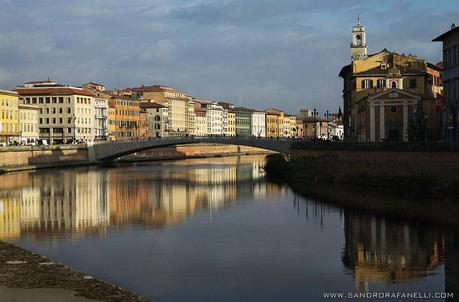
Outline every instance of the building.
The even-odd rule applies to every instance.
[[[51,81],[35,82],[29,82],[16,88],[20,98],[20,102],[25,105],[33,105],[39,107],[39,138],[47,141],[51,144],[78,142],[94,142],[95,138],[95,113],[94,100],[95,94],[91,91],[83,88],[66,85],[57,84]]]
[[[277,109],[271,108],[266,110],[266,118],[265,116],[266,124],[266,137],[273,138],[278,138],[282,136],[283,132],[283,125],[284,113]]]
[[[441,131],[440,122],[441,116],[436,107],[436,94],[441,91],[441,68],[415,56],[400,54],[384,49],[376,54],[368,54],[367,49],[365,28],[359,23],[353,27],[351,47],[351,64],[344,66],[339,75],[343,80],[344,124],[345,140],[360,142],[377,142],[390,141],[405,142],[413,140],[437,140],[441,138]]]
[[[137,133],[139,141],[140,140],[145,140],[149,138],[150,137],[150,133],[148,125],[147,114],[147,113],[139,108],[139,114],[138,131]]]
[[[39,123],[38,125],[39,117],[39,107],[35,105],[29,105],[19,104],[19,123],[20,139],[20,143],[27,144],[36,144],[39,138]]]
[[[223,136],[224,132],[223,131],[223,119],[224,111],[223,107],[214,103],[210,104],[207,104],[206,108],[207,110],[206,116],[207,120],[207,134],[211,136]]]
[[[140,131],[140,112],[139,101],[130,97],[118,96],[112,96],[109,100],[109,107],[112,109],[109,113],[110,134],[111,140],[117,141],[130,140],[138,140]]]
[[[435,38],[433,41],[438,42],[443,42],[443,73],[444,97],[446,101],[447,111],[442,115],[443,133],[443,138],[455,140],[455,141],[459,140],[459,122],[458,118],[459,112],[459,29],[453,23],[450,30]],[[444,104],[438,104],[441,106]]]
[[[308,117],[303,120],[304,126],[304,137],[309,140],[315,140],[319,139],[322,140],[326,140],[331,138],[331,134],[329,130],[329,120],[324,118],[318,117]]]
[[[303,139],[305,135],[304,130],[304,123],[303,118],[299,117],[296,117],[296,138]]]
[[[95,111],[94,119],[95,141],[103,141],[107,140],[108,134],[108,99],[98,96],[94,97],[94,113]]]
[[[251,116],[251,135],[255,137],[266,137],[266,116],[265,112],[259,111],[254,111]]]
[[[227,129],[226,136],[236,136],[236,115],[233,109],[226,109],[228,110],[227,117]]]
[[[168,136],[184,136],[188,134],[194,126],[188,124],[193,121],[193,117],[189,114],[193,113],[190,106],[191,98],[184,93],[169,87],[163,86],[155,85],[153,86],[145,86],[125,89],[131,93],[133,97],[137,98],[145,102],[155,102],[165,106],[168,108]]]
[[[107,136],[108,134],[108,140],[113,141],[117,140],[116,139],[116,115],[115,102],[110,100],[109,99],[108,106],[108,131]]]
[[[10,140],[18,137],[20,133],[19,120],[19,98],[17,93],[13,91],[0,90],[0,113],[1,111],[0,120],[0,141],[8,143]]]
[[[282,127],[283,129],[282,134],[280,134],[281,137],[288,138],[292,138],[296,137],[296,117],[292,115],[284,115]]]
[[[167,132],[168,122],[168,108],[165,106],[158,103],[152,102],[140,102],[140,109],[141,113],[144,112],[146,116],[146,120],[148,128],[148,132],[147,136],[150,138],[154,138],[167,137],[168,131]]]
[[[201,137],[206,136],[208,135],[207,119],[206,115],[207,111],[205,108],[194,108],[195,112],[195,136]]]
[[[241,107],[237,107],[233,110],[235,111],[236,127],[236,136],[241,137],[247,137],[251,136],[251,120],[252,110],[245,108]]]
[[[190,98],[189,98],[186,104],[186,109],[185,122],[186,120],[185,126],[186,130],[185,131],[187,136],[194,136],[195,134],[195,110],[194,101]]]
[[[102,84],[97,83],[93,82],[90,82],[83,85],[83,87],[87,89],[101,92],[105,92],[106,91],[106,87]]]

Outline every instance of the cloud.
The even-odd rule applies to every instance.
[[[436,35],[446,30],[458,15],[459,5],[449,1],[394,1],[383,3],[379,1],[303,0],[225,0],[221,1],[203,0],[73,0],[65,1],[43,0],[3,0],[0,15],[0,87],[10,88],[29,80],[51,77],[58,81],[78,85],[88,81],[104,82],[110,88],[159,83],[169,85],[197,97],[219,99],[257,108],[280,107],[293,113],[303,107],[336,110],[341,101],[342,82],[337,75],[342,66],[349,63],[349,44],[351,28],[359,14],[367,29],[370,52],[376,52],[385,47],[402,53],[414,53],[433,62],[441,60],[441,45],[430,42]]]

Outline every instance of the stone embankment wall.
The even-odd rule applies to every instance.
[[[272,176],[282,178],[286,180],[300,180],[304,183],[317,182],[332,184],[345,184],[359,187],[363,191],[369,187],[387,188],[404,192],[435,193],[442,193],[458,195],[459,191],[459,152],[449,148],[434,150],[418,148],[411,151],[405,147],[400,149],[370,148],[349,148],[335,147],[329,146],[295,149],[291,150],[290,161],[286,161],[280,156],[273,156],[268,160],[267,169]]]
[[[19,146],[17,147],[0,147],[0,172],[5,172],[19,170],[53,167],[65,166],[83,164],[88,164],[88,155],[86,146]]]

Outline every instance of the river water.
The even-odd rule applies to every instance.
[[[299,197],[286,186],[271,183],[265,179],[262,169],[264,156],[233,157],[160,162],[93,168],[59,169],[12,173],[0,176],[0,239],[9,241],[29,250],[40,253],[75,269],[116,284],[158,302],[185,301],[321,301],[326,293],[343,293],[353,295],[366,293],[433,294],[440,292],[459,292],[459,243],[456,228],[401,218],[395,219],[368,212],[361,212],[324,203],[317,198]]]

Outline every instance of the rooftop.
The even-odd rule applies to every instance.
[[[445,39],[451,35],[459,32],[459,26],[455,26],[453,23],[451,26],[451,29],[432,40],[434,42],[444,41]]]
[[[97,96],[91,91],[83,88],[71,87],[50,87],[48,88],[16,88],[16,92],[20,95],[30,96],[35,95],[79,95],[90,96],[92,97]]]
[[[165,108],[167,107],[163,105],[155,102],[140,102],[139,104],[140,108],[144,109],[153,108]]]

